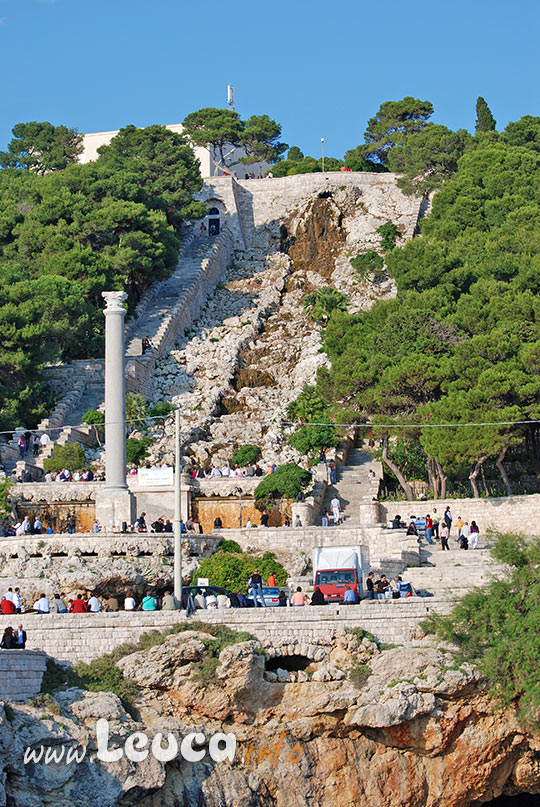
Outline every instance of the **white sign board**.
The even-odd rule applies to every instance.
[[[138,469],[138,481],[139,487],[151,487],[172,486],[174,483],[174,475],[173,468],[168,466],[163,467],[143,468]]]
[[[208,586],[209,584],[209,578],[203,578],[199,577],[197,580],[197,585],[201,587]]]

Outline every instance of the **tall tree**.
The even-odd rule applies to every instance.
[[[433,113],[433,104],[429,101],[424,101],[408,96],[398,101],[387,101],[381,105],[376,115],[369,120],[365,134],[365,144],[361,147],[364,157],[386,164],[389,152],[394,146],[402,144],[408,135],[422,131],[428,119]]]
[[[12,130],[14,137],[8,145],[7,151],[0,153],[0,166],[5,167],[11,167],[33,171],[39,174],[44,174],[50,171],[62,170],[70,163],[76,162],[82,150],[82,135],[78,134],[76,130],[63,126],[54,126],[48,122],[17,123]]]
[[[281,126],[267,115],[252,116],[246,121],[244,130],[241,135],[241,143],[245,148],[248,156],[241,162],[255,162],[260,160],[274,163],[289,146],[279,141],[281,134]]]
[[[465,130],[454,132],[441,125],[428,123],[422,131],[408,135],[402,145],[397,145],[389,151],[387,163],[390,170],[403,175],[398,182],[401,188],[407,193],[421,194],[430,192],[440,187],[444,181],[457,171],[458,160],[472,141],[471,135]]]
[[[221,163],[220,167],[224,167],[224,149],[225,145],[240,146],[244,125],[238,114],[233,110],[213,108],[203,108],[188,115],[183,122],[184,131],[194,145],[199,146],[211,146],[218,152]]]
[[[487,103],[483,97],[479,96],[476,103],[476,132],[494,131],[496,127],[496,122]]]

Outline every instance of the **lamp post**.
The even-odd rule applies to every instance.
[[[182,545],[181,522],[181,448],[180,425],[180,411],[177,407],[175,411],[175,479],[174,494],[175,504],[174,527],[174,595],[179,605],[181,605],[182,593]]]
[[[324,138],[321,138],[322,159],[322,173],[326,172],[325,171],[324,162],[325,159],[324,154],[324,142],[325,142]]]

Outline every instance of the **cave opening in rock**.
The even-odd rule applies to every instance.
[[[312,662],[313,660],[303,655],[294,655],[292,656],[277,656],[266,660],[265,666],[265,670],[274,672],[279,669],[285,670],[290,672],[295,671],[306,670]]]
[[[479,807],[482,805],[482,807],[539,807],[540,803],[540,796],[523,793],[513,796],[501,796],[489,802],[478,802]]]
[[[322,199],[331,198],[332,198],[333,194],[332,192],[328,191],[323,191],[318,194],[318,198]]]

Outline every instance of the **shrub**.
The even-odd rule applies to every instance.
[[[360,280],[364,280],[382,269],[384,264],[383,258],[376,252],[372,250],[370,250],[350,259],[351,264],[355,270],[357,275]]]
[[[388,222],[377,228],[376,232],[381,235],[381,247],[384,252],[392,250],[395,246],[396,238],[403,238],[401,233],[393,222]]]
[[[153,405],[148,411],[148,415],[152,418],[156,418],[153,423],[159,423],[163,424],[167,416],[173,412],[175,408],[169,401],[161,401]]]
[[[231,465],[243,467],[251,465],[257,461],[261,455],[261,449],[259,446],[252,444],[247,444],[239,448],[232,454],[231,461]]]
[[[54,714],[58,715],[61,711],[59,703],[53,698],[51,694],[45,693],[47,694],[40,694],[35,696],[29,700],[29,704],[35,708],[40,709],[45,709],[48,714]]]
[[[372,671],[368,664],[359,664],[350,668],[348,676],[353,686],[359,689],[363,687],[372,673]]]
[[[260,511],[271,504],[273,500],[281,498],[296,499],[297,495],[312,479],[310,472],[302,468],[295,463],[289,463],[278,468],[276,472],[268,475],[259,483],[254,492],[255,505]]]
[[[9,515],[12,509],[12,505],[10,499],[10,493],[14,485],[14,481],[8,478],[0,481],[0,517],[5,517]]]
[[[44,459],[43,466],[45,471],[57,474],[65,468],[72,471],[85,467],[86,460],[83,448],[78,442],[61,445],[56,445],[50,457]]]
[[[126,462],[131,463],[140,464],[146,457],[148,453],[147,449],[153,443],[153,438],[149,436],[145,436],[138,440],[135,438],[127,438],[126,443]]]
[[[275,573],[277,585],[285,585],[287,578],[287,573],[283,566],[277,562],[273,553],[266,553],[260,558],[248,553],[242,553],[227,551],[218,551],[209,558],[204,559],[194,575],[194,584],[196,585],[199,578],[207,578],[212,585],[221,586],[229,590],[245,590],[247,582],[255,569],[259,570],[265,580],[271,573]]]
[[[227,539],[222,539],[216,547],[216,551],[223,551],[240,553],[242,551],[240,545],[236,541]]]
[[[5,717],[8,722],[13,722],[15,715],[13,708],[9,703],[5,702],[4,703],[4,711]]]
[[[331,287],[326,286],[305,296],[303,300],[303,305],[304,311],[309,319],[325,324],[334,310],[346,312],[347,307],[348,296]]]

